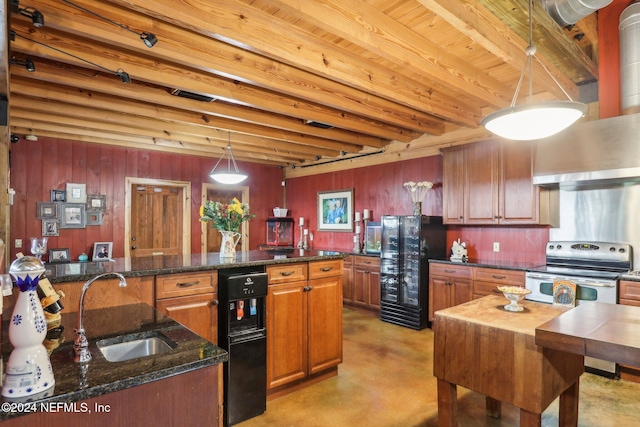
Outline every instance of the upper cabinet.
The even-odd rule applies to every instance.
[[[551,224],[555,215],[552,200],[556,195],[553,190],[533,185],[533,164],[535,144],[528,142],[504,141],[486,141],[445,150],[443,160],[443,221],[448,224],[472,224],[476,225],[501,224]]]

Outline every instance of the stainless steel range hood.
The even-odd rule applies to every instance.
[[[580,123],[557,135],[538,141],[534,166],[534,184],[549,186],[575,186],[640,182],[640,114],[633,114],[595,121]]]

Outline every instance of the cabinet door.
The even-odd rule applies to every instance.
[[[369,307],[374,308],[379,310],[381,305],[380,271],[378,266],[378,270],[370,270],[369,277]]]
[[[539,198],[540,190],[538,186],[533,185],[533,155],[532,144],[527,141],[515,144],[502,144],[501,150],[500,189],[501,198],[500,203],[500,224],[535,224],[539,222],[540,203]]]
[[[353,269],[353,265],[351,257],[347,257],[344,261],[343,270],[343,302],[349,303],[353,303]]]
[[[217,294],[201,294],[199,295],[170,298],[156,301],[156,308],[164,314],[170,317],[188,328],[202,337],[214,343],[217,343]]]
[[[446,151],[443,157],[443,223],[448,224],[460,224],[464,222],[464,188],[465,170],[464,157],[465,153],[464,149],[453,149]]]
[[[368,305],[368,289],[369,269],[364,266],[355,264],[353,270],[354,283],[353,284],[353,303],[357,305],[361,305],[365,306]]]
[[[342,276],[308,280],[307,304],[308,308],[307,328],[308,334],[308,373],[313,374],[342,363]]]
[[[473,294],[472,281],[463,279],[453,279],[450,286],[450,305],[448,306],[453,306],[465,303],[473,299]]]
[[[471,144],[465,148],[466,159],[465,201],[466,199],[464,224],[487,224],[498,223],[499,219],[498,205],[499,201],[499,146],[493,141],[479,143]]]
[[[450,295],[450,280],[448,277],[432,276],[429,279],[430,286],[429,287],[430,292],[429,299],[429,320],[434,321],[434,313],[439,310],[449,307],[450,303],[449,293]]]
[[[306,286],[306,282],[295,282],[276,285],[269,285],[266,319],[267,325],[267,380],[268,388],[274,388],[305,377],[307,361],[307,339],[306,331],[307,327]]]

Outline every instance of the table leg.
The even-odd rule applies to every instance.
[[[541,414],[536,414],[520,408],[520,427],[541,427]],[[558,424],[563,427],[565,426],[562,423]]]
[[[579,386],[579,378],[560,395],[559,408],[559,425],[570,427],[577,427],[578,423]]]
[[[438,423],[439,427],[458,427],[457,408],[457,386],[446,381],[439,379],[437,381],[438,405]]]
[[[501,403],[500,401],[487,396],[486,399],[486,412],[487,416],[498,419],[501,418]]]

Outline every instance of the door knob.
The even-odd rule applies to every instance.
[[[136,248],[135,244],[134,246],[131,246],[132,251],[133,250],[137,249]]]

